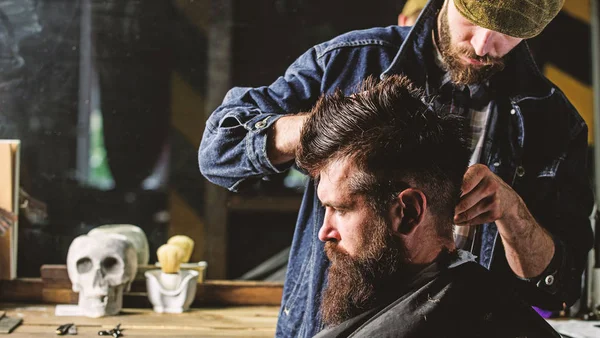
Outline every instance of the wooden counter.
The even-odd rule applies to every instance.
[[[66,323],[75,323],[78,331],[77,336],[64,335],[67,337],[98,337],[98,330],[110,330],[120,323],[123,330],[124,337],[159,337],[166,336],[189,337],[274,337],[279,306],[253,306],[218,308],[196,308],[182,314],[158,314],[149,309],[124,309],[119,316],[98,318],[54,316],[55,305],[41,305],[6,303],[0,303],[0,311],[6,311],[7,317],[19,317],[23,318],[23,323],[14,330],[10,337],[57,337],[54,330],[59,326]]]
[[[145,280],[137,279],[132,285],[131,292],[124,293],[122,313],[118,316],[98,318],[55,316],[55,304],[77,304],[78,294],[72,291],[71,283],[64,265],[48,265],[41,268],[41,278],[18,279],[0,281],[0,311],[6,311],[6,316],[23,318],[23,323],[10,335],[16,337],[56,337],[55,329],[62,324],[75,323],[78,329],[78,336],[89,337],[98,337],[98,331],[111,329],[121,322],[125,337],[158,337],[162,336],[193,337],[273,337],[284,283],[213,280],[208,280],[197,285],[196,297],[189,312],[181,314],[158,314],[153,312],[147,297],[145,287]]]

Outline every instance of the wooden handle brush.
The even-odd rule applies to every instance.
[[[185,253],[179,246],[171,244],[165,244],[157,249],[157,256],[160,263],[162,272],[160,276],[160,281],[164,288],[172,290],[177,288],[181,280],[181,277],[179,273],[180,269],[180,265]]]
[[[194,242],[190,237],[183,235],[178,235],[171,237],[167,242],[167,244],[170,244],[179,246],[184,251],[184,255],[181,263],[185,263],[189,262],[191,256],[194,248]]]

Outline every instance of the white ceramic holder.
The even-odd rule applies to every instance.
[[[146,271],[145,273],[148,297],[153,306],[154,311],[158,313],[181,313],[188,310],[194,299],[196,291],[199,272],[194,270],[181,270],[178,274],[179,283],[174,287],[171,285],[165,285],[162,283],[163,277],[163,272],[159,269]]]

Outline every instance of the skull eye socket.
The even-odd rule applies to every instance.
[[[106,257],[102,262],[102,268],[106,274],[117,272],[119,271],[120,264],[119,262],[116,258],[112,257]]]
[[[88,272],[92,269],[93,265],[91,259],[86,257],[87,258],[82,258],[78,260],[76,264],[77,270],[77,271],[81,274]]]

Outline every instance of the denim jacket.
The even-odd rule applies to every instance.
[[[541,74],[531,57],[526,43],[522,42],[510,52],[505,69],[491,78],[492,104],[481,161],[517,191],[536,219],[552,236],[556,245],[556,253],[550,267],[537,280],[523,280],[516,277],[508,266],[496,226],[492,223],[481,226],[482,236],[478,262],[506,280],[506,284],[522,290],[521,295],[532,305],[557,310],[571,304],[579,297],[581,277],[592,242],[592,232],[589,221],[593,200],[586,169],[587,145],[587,126],[563,93]],[[370,76],[383,77],[392,74],[405,74],[417,85],[427,87],[426,57],[432,54],[431,33],[444,0],[431,0],[413,28],[395,26],[350,32],[313,47],[297,59],[282,76],[269,86],[254,88],[233,88],[227,94],[223,102],[207,121],[199,151],[199,164],[202,174],[211,182],[233,191],[241,190],[248,182],[284,171],[294,164],[274,165],[267,158],[267,133],[275,121],[283,115],[309,111],[320,95],[330,93],[339,88],[346,94],[353,93],[361,81]],[[314,184],[311,180],[307,185],[299,213],[291,249],[277,331],[277,337],[311,337],[323,328],[318,312],[328,263],[317,234],[324,218],[324,211],[317,198]]]

